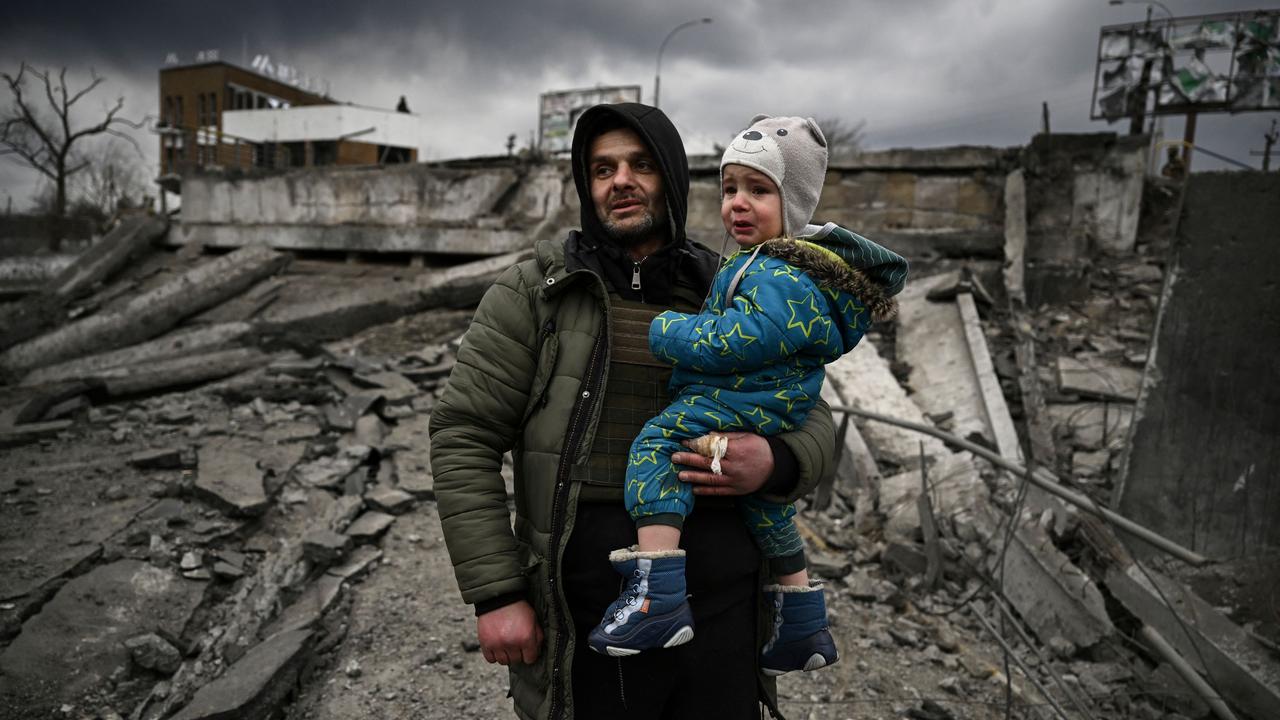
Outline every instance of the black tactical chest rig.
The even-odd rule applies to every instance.
[[[610,299],[611,311],[609,320],[610,364],[602,410],[588,462],[575,469],[574,478],[594,486],[622,487],[632,442],[646,421],[658,414],[671,403],[668,385],[672,372],[671,367],[656,360],[649,350],[648,337],[650,323],[657,314],[668,309],[694,314],[699,311],[703,299],[679,291],[673,299],[674,308],[626,301],[613,294]]]

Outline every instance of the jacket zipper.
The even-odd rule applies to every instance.
[[[596,340],[588,367],[582,393],[575,405],[567,431],[558,469],[551,518],[552,524],[549,546],[555,555],[548,568],[548,582],[559,629],[556,646],[553,650],[552,663],[550,718],[558,718],[563,701],[562,663],[567,644],[567,635],[563,601],[556,589],[558,574],[561,535],[563,531],[563,506],[567,499],[570,487],[569,478],[572,459],[576,454],[582,438],[582,421],[589,413],[593,400],[593,391],[598,384],[600,363],[608,331],[608,315],[606,311],[603,318],[602,329]]]

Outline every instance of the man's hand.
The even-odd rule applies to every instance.
[[[728,439],[727,451],[721,462],[722,475],[716,475],[710,472],[711,459],[694,452],[675,452],[672,457],[674,463],[698,469],[680,471],[679,480],[693,484],[694,495],[719,495],[723,496],[744,495],[756,492],[769,480],[774,468],[773,456],[768,441],[758,434],[737,432],[724,434]]]
[[[477,634],[483,657],[487,662],[508,665],[515,663],[532,664],[537,660],[543,640],[543,632],[529,603],[522,600],[499,608],[477,617]]]

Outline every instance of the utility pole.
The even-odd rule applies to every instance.
[[[1262,172],[1270,172],[1270,159],[1272,154],[1280,154],[1280,152],[1273,153],[1272,148],[1280,138],[1280,130],[1277,129],[1277,120],[1273,119],[1270,129],[1264,136],[1264,150],[1260,152],[1255,150],[1250,152],[1251,155],[1262,155]]]

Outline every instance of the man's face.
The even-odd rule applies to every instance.
[[[666,227],[666,203],[660,168],[649,149],[637,134],[629,129],[618,129],[601,133],[591,144],[588,166],[592,199],[598,217],[613,238],[624,245],[631,246],[648,240],[661,233]]]

